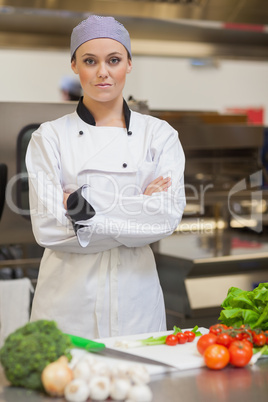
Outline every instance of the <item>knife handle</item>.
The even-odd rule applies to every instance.
[[[93,341],[85,338],[79,337],[74,335],[66,334],[70,339],[74,346],[85,349],[88,351],[92,351],[92,352],[100,350],[105,348],[105,344]]]

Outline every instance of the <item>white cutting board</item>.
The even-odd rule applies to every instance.
[[[171,371],[184,370],[198,368],[205,366],[203,358],[199,353],[196,345],[199,338],[197,336],[193,342],[182,345],[171,346],[165,345],[146,346],[142,347],[124,349],[115,347],[116,342],[122,340],[132,340],[145,339],[152,336],[157,337],[174,333],[171,331],[166,331],[165,332],[138,334],[138,335],[114,337],[98,339],[95,341],[103,343],[109,348],[122,351],[136,355],[156,360],[174,366],[175,369],[162,366],[147,364],[145,365],[150,375],[152,380],[157,379],[157,375]],[[117,359],[110,357],[106,357],[93,353],[96,360],[104,362],[110,367],[123,362],[128,365],[136,364],[138,363],[125,360]],[[83,349],[73,349],[72,352],[73,358],[70,365],[74,366],[79,359],[85,354],[88,353]],[[208,329],[201,327],[199,329],[202,334],[209,333]],[[260,358],[268,358],[268,355],[264,355]]]
[[[164,344],[162,345],[148,346],[124,349],[115,347],[116,342],[122,340],[130,340],[145,339],[151,336],[157,337],[173,333],[173,331],[164,331],[166,332],[151,333],[128,336],[112,337],[110,338],[96,339],[96,341],[104,343],[107,347],[127,352],[132,354],[149,358],[174,366],[174,369],[170,368],[171,371],[182,370],[197,368],[204,366],[203,357],[198,352],[196,346],[198,340],[197,336],[194,341],[183,345],[169,346]],[[163,373],[170,369],[162,366],[146,364],[146,367],[151,376]],[[123,360],[100,356],[95,353],[93,354],[98,360],[105,361],[110,365],[125,361]],[[78,349],[75,349],[73,354],[76,359],[86,352]],[[207,333],[209,329],[203,328],[199,328],[200,332]]]
[[[163,345],[146,346],[135,348],[130,348],[124,349],[115,347],[116,341],[125,340],[125,339],[130,340],[145,339],[151,336],[156,337],[174,333],[171,331],[166,331],[164,332],[152,333],[127,336],[123,336],[111,338],[106,338],[98,340],[99,342],[103,342],[107,347],[124,351],[133,354],[153,359],[165,363],[169,364],[175,367],[175,369],[183,370],[196,368],[204,366],[204,360],[197,350],[196,344],[199,338],[197,336],[194,341],[186,344],[173,346]],[[151,374],[157,374],[166,371],[165,367],[149,365],[146,365]],[[208,329],[202,327],[199,329],[202,334],[208,333]]]

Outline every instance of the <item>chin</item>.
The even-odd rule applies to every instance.
[[[118,99],[119,95],[113,96],[105,96],[103,93],[103,96],[96,97],[95,100],[99,102],[110,102],[115,100]]]

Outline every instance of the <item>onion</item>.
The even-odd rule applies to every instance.
[[[42,372],[41,377],[42,383],[47,393],[52,396],[64,396],[64,390],[66,386],[73,378],[73,374],[72,370],[68,367],[68,360],[66,356],[62,356],[57,360],[47,365]]]

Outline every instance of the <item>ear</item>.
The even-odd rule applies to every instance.
[[[128,62],[127,73],[130,73],[132,69],[132,60],[130,59],[128,59]]]
[[[71,63],[71,67],[72,69],[75,74],[78,74],[78,70],[76,65],[76,61],[74,58]]]

